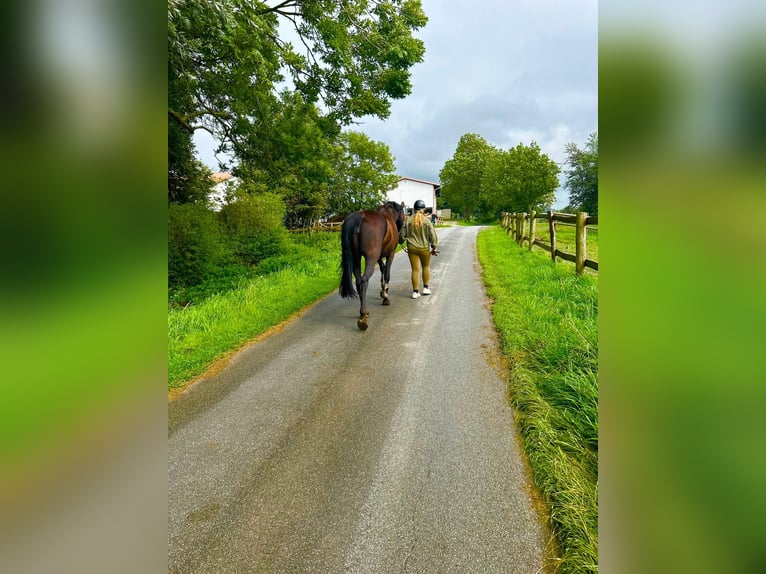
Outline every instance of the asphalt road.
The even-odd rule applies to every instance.
[[[476,257],[476,227],[439,228],[440,256],[432,258],[432,295],[411,300],[407,255],[398,254],[392,270],[391,307],[379,306],[377,271],[372,280],[368,331],[357,330],[358,300],[345,300],[333,293],[268,338],[245,349],[218,373],[205,378],[169,405],[169,571],[175,573],[400,573],[533,573],[541,571],[546,535],[533,505],[529,475],[521,456],[497,353],[497,346]]]

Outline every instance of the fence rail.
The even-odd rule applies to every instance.
[[[514,239],[520,246],[527,241],[530,252],[535,245],[551,253],[552,259],[555,263],[557,257],[575,263],[575,270],[578,275],[583,274],[586,267],[598,271],[598,262],[586,258],[586,238],[588,226],[598,225],[598,216],[590,216],[585,212],[579,212],[575,214],[548,212],[539,214],[534,211],[530,213],[503,213],[501,221],[507,234],[513,233]],[[576,254],[571,254],[557,249],[556,242],[556,231],[557,223],[575,227],[575,242]],[[536,222],[540,219],[548,221],[549,244],[536,239]],[[525,233],[525,225],[528,221],[528,226]]]
[[[340,230],[342,226],[343,222],[339,221],[337,222],[317,222],[314,226],[314,230]]]

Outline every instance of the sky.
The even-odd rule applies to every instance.
[[[506,149],[535,141],[553,161],[562,164],[566,161],[565,144],[572,142],[583,148],[590,133],[598,131],[597,52],[598,7],[596,0],[485,0],[480,3],[466,0],[422,0],[422,6],[430,22],[415,34],[425,42],[425,60],[412,68],[412,92],[406,99],[393,101],[390,116],[385,120],[366,117],[350,128],[388,145],[395,160],[397,175],[437,182],[444,163],[452,157],[461,135],[475,132],[497,148]],[[204,132],[195,134],[200,159],[213,170],[219,167],[212,153],[214,144]],[[553,207],[562,208],[568,204],[568,192],[560,186]]]

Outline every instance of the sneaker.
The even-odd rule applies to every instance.
[[[427,287],[424,287],[422,295],[429,295],[431,294],[431,290]]]
[[[416,299],[420,297],[420,293],[417,291],[413,291],[412,295],[412,299]]]

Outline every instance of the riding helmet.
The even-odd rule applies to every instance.
[[[413,206],[415,210],[418,210],[425,209],[426,206],[424,201],[419,199],[415,201],[414,206]]]

